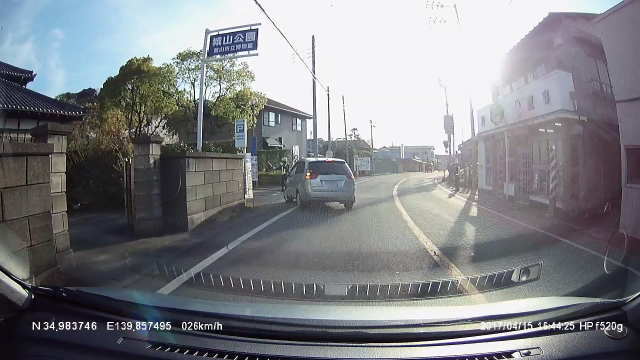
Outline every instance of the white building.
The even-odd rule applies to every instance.
[[[609,71],[614,91],[620,128],[622,164],[622,200],[620,226],[622,230],[635,237],[640,239],[640,39],[640,1],[626,0],[613,7],[593,20],[594,33],[599,36],[603,44],[609,66]]]
[[[598,38],[584,30],[597,15],[578,13],[550,13],[508,53],[500,83],[493,88],[493,103],[478,110],[478,187],[521,201],[534,201],[546,204],[554,197],[558,207],[569,213],[576,213],[599,208],[607,200],[615,197],[619,190],[619,140],[616,114],[604,51]]]

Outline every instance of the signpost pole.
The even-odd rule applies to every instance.
[[[343,114],[344,130],[345,150],[345,156],[347,164],[349,164],[350,163],[349,158],[349,147],[347,131],[346,115],[344,99],[344,95],[342,95]]]
[[[316,88],[315,65],[315,37],[316,36],[312,35],[312,74],[313,74],[312,78],[313,100],[313,133],[314,139],[313,143],[314,149],[314,153],[315,157],[319,157],[318,140],[317,130],[318,130],[317,124],[316,101]]]
[[[202,152],[203,130],[203,119],[204,97],[205,97],[204,90],[205,74],[206,68],[207,46],[209,31],[209,29],[205,29],[203,47],[202,52],[201,65],[200,78],[198,111],[197,118],[197,151]]]
[[[206,65],[207,61],[219,61],[244,57],[257,56],[258,40],[258,29],[253,27],[259,26],[260,23],[251,24],[224,28],[213,30],[205,29],[201,60],[198,109],[197,120],[197,151],[202,151],[203,139],[203,117],[205,94]],[[227,33],[220,33],[223,31],[234,30],[243,28],[243,30]],[[208,51],[210,36],[212,48]]]

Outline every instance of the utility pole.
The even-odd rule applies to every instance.
[[[344,95],[342,95],[343,115],[344,129],[345,149],[346,160],[348,164],[350,163],[349,158],[349,148],[347,132],[346,113],[345,108]]]
[[[452,133],[454,133],[454,129],[451,129],[451,133],[447,133],[448,140],[448,144],[450,158],[451,160],[454,156],[453,149],[453,142],[455,141],[455,137],[452,142]],[[449,108],[447,90],[447,86],[443,85],[441,81],[439,81],[439,85],[443,88],[444,92],[445,100],[445,107],[446,115],[448,118],[449,114]]]
[[[327,122],[328,130],[328,146],[327,153],[333,154],[332,149],[331,127],[331,118],[330,113],[331,115],[330,96],[330,90],[328,85],[327,87],[327,114],[328,118]]]
[[[313,92],[313,130],[314,142],[315,152],[314,150],[315,157],[318,157],[318,151],[317,120],[316,97],[316,79],[315,74],[316,76],[315,63],[315,35],[312,35],[312,73],[313,75],[312,80],[313,88],[312,86]]]
[[[371,172],[373,175],[374,167],[374,152],[373,133],[373,129],[375,126],[372,121],[371,119],[370,122],[370,127],[371,155]]]

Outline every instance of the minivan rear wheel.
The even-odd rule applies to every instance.
[[[344,205],[345,209],[350,210],[353,208],[355,201],[356,200],[351,200],[344,202]]]

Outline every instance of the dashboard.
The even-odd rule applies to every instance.
[[[128,314],[139,314],[133,317],[112,311],[106,312],[101,309],[89,308],[42,295],[30,308],[4,321],[6,341],[5,354],[12,353],[10,358],[23,359],[186,359],[202,358],[242,360],[247,359],[442,359],[450,360],[519,359],[637,359],[640,353],[640,338],[638,331],[627,325],[624,313],[619,310],[609,311],[590,318],[579,319],[574,329],[530,327],[481,335],[432,338],[420,342],[420,332],[414,334],[405,341],[382,332],[374,339],[363,339],[358,329],[343,334],[342,338],[332,337],[328,328],[324,342],[321,335],[313,340],[303,338],[292,333],[289,340],[284,336],[268,336],[268,325],[256,324],[262,331],[253,336],[245,332],[223,331],[222,324],[202,316],[182,317],[183,322],[157,320],[166,318],[162,311],[141,306]]]

